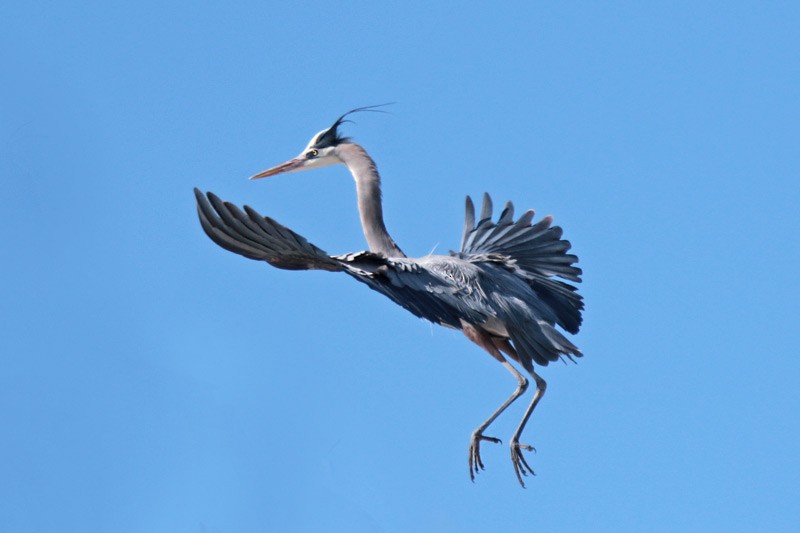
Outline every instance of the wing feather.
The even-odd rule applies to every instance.
[[[200,190],[194,189],[201,225],[208,236],[221,247],[251,259],[263,260],[276,267],[290,270],[315,269],[334,271],[344,270],[343,264],[328,256],[324,251],[310,243],[306,239],[270,218],[261,216],[254,209],[245,206],[245,213],[232,204],[223,201],[210,192],[205,195]]]
[[[552,225],[554,219],[548,215],[534,223],[534,212],[529,210],[513,222],[513,204],[509,201],[495,224],[492,220],[492,201],[488,194],[484,194],[480,221],[475,226],[471,199],[467,197],[467,223],[464,228],[461,251],[456,256],[467,260],[484,261],[490,258],[505,257],[545,302],[553,308],[559,325],[571,332],[577,332],[581,322],[582,298],[575,287],[555,278],[577,283],[581,282],[581,269],[573,265],[579,260],[576,255],[566,253],[571,247],[571,242],[561,239],[563,232],[561,227]]]

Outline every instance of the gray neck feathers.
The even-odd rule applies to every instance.
[[[380,253],[388,257],[405,257],[405,255],[394,242],[386,229],[383,219],[380,177],[374,162],[362,147],[356,144],[346,143],[336,147],[335,153],[351,172],[356,183],[358,207],[363,231],[370,251]]]

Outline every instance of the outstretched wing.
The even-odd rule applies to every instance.
[[[294,270],[318,269],[332,271],[342,271],[392,300],[417,316],[445,326],[460,328],[460,319],[465,317],[475,322],[481,322],[491,311],[465,299],[458,287],[452,283],[446,269],[422,267],[420,261],[404,258],[388,258],[381,254],[364,252],[331,257],[301,236],[270,218],[264,217],[248,206],[243,211],[233,204],[223,201],[210,192],[205,195],[195,188],[199,219],[205,232],[220,247],[251,259],[265,261],[279,268]],[[442,257],[443,264],[454,259]]]
[[[563,231],[559,226],[552,226],[553,219],[549,215],[533,224],[534,212],[530,209],[515,221],[513,203],[507,202],[496,223],[492,219],[492,202],[489,194],[484,194],[480,215],[476,222],[474,205],[470,197],[466,197],[466,214],[461,249],[457,256],[465,260],[478,261],[487,256],[502,256],[510,259],[530,286],[555,312],[558,324],[570,333],[577,333],[581,323],[582,298],[574,286],[552,278],[557,277],[579,283],[582,272],[580,268],[573,266],[578,260],[577,256],[566,253],[571,247],[570,242],[561,238]]]
[[[196,188],[194,189],[200,221],[205,233],[222,248],[255,260],[263,260],[278,268],[293,270],[303,270],[316,269],[332,271],[341,271],[345,269],[340,262],[330,257],[322,250],[309,242],[303,237],[268,217],[264,217],[248,206],[244,206],[244,212],[230,202],[224,202],[211,192],[205,195]]]

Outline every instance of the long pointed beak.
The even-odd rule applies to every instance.
[[[297,169],[302,166],[305,160],[297,158],[294,158],[250,177],[250,180],[258,179],[273,176],[281,173],[290,172]]]

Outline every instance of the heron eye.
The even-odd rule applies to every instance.
[[[307,158],[312,158],[317,157],[319,153],[318,150],[314,149],[309,151],[308,151],[306,155]]]

